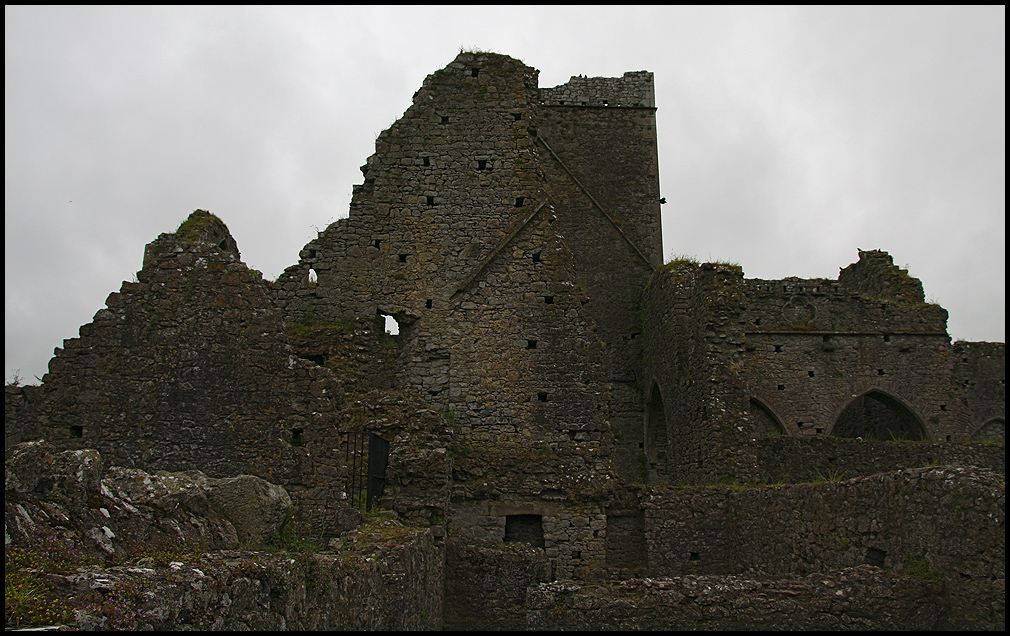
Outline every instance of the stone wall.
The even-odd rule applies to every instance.
[[[643,294],[646,376],[651,397],[646,420],[646,437],[643,472],[648,480],[672,483],[709,483],[724,478],[748,479],[755,464],[753,445],[747,441],[758,438],[760,427],[748,415],[746,387],[741,376],[741,356],[744,338],[742,326],[736,319],[742,308],[744,284],[740,268],[731,265],[675,263],[666,266],[650,281]]]
[[[500,541],[506,515],[490,514],[490,503],[562,510],[574,503],[579,512],[561,512],[555,526],[544,511],[544,532],[560,574],[568,576],[590,564],[603,564],[603,551],[593,546],[592,532],[576,538],[561,529],[561,520],[574,515],[589,521],[607,498],[613,440],[608,424],[610,392],[605,371],[604,347],[584,306],[587,292],[579,285],[573,257],[548,195],[535,136],[540,115],[535,70],[502,55],[467,53],[428,77],[403,116],[377,138],[376,152],[363,167],[365,183],[354,191],[349,217],[330,226],[302,250],[299,263],[287,269],[273,286],[273,299],[289,323],[374,324],[384,315],[395,317],[400,329],[396,337],[377,335],[388,343],[394,385],[415,387],[451,422],[453,522],[466,537]]]
[[[958,341],[954,343],[955,368],[956,378],[963,388],[967,403],[969,426],[973,438],[988,438],[1001,441],[1005,440],[1005,343],[973,342]]]
[[[982,589],[1004,579],[1005,525],[1005,493],[1002,474],[990,469],[955,467],[909,469],[843,481],[743,488],[709,487],[668,490],[654,489],[644,502],[650,571],[654,575],[762,573],[766,575],[805,574],[870,564],[896,574],[921,570],[935,572],[950,589]]]
[[[655,108],[647,107],[617,107],[618,103],[631,106],[621,95],[640,94],[633,102],[650,106],[654,104],[651,73],[630,73],[621,78],[575,78],[564,86],[541,90],[538,142],[549,194],[558,218],[559,229],[575,259],[577,282],[588,292],[585,310],[597,325],[599,337],[606,343],[606,366],[614,391],[610,419],[617,443],[615,460],[624,479],[635,478],[642,435],[642,390],[635,381],[642,375],[642,322],[639,301],[640,291],[662,259],[662,240]],[[557,99],[573,91],[586,91],[582,100]],[[594,105],[605,99],[612,105],[606,108],[583,107],[584,100]]]
[[[19,581],[14,574],[20,564],[30,566],[30,576],[42,577],[31,591],[40,606],[62,607],[75,618],[76,627],[86,630],[156,629],[276,630],[412,630],[441,628],[444,554],[435,528],[413,529],[391,519],[375,518],[347,532],[325,553],[256,552],[284,525],[291,504],[283,488],[250,476],[212,479],[198,472],[149,474],[137,469],[113,467],[106,471],[101,455],[93,450],[55,452],[51,445],[37,442],[17,445],[5,465],[5,568],[10,594]],[[12,627],[12,608],[24,602],[19,597],[8,604],[7,625]]]
[[[540,101],[546,105],[555,106],[567,106],[620,107],[631,108],[636,107],[655,108],[655,99],[652,73],[647,71],[625,72],[621,78],[615,78],[572,76],[568,83],[554,87],[540,89]]]
[[[445,570],[444,612],[443,627],[448,630],[478,631],[483,630],[524,630],[526,626],[525,601],[528,588],[553,579],[550,564],[542,550],[525,543],[505,543],[486,541],[466,542],[450,539],[447,543],[447,556]]]
[[[544,583],[530,590],[527,602],[527,627],[532,630],[653,630],[875,630],[1002,629],[1004,616],[1002,594],[988,593],[977,599],[977,605],[965,607],[963,598],[951,597],[935,580],[913,576],[892,576],[867,565],[825,574],[757,580],[735,576],[687,576],[658,579],[635,579],[617,582]]]
[[[317,523],[330,526],[342,505],[345,470],[335,450],[340,445],[335,424],[343,402],[341,381],[317,364],[297,357],[289,346],[279,312],[271,306],[267,286],[259,273],[245,266],[225,225],[211,214],[197,210],[173,234],[163,234],[148,246],[136,282],[125,282],[90,324],[81,327],[79,338],[67,340],[52,360],[31,409],[23,412],[23,434],[32,439],[43,437],[63,449],[96,448],[112,464],[149,470],[200,470],[213,477],[251,473],[287,487],[309,510],[317,511]]]

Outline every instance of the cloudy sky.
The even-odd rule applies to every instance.
[[[346,216],[353,185],[362,181],[358,168],[374,150],[375,136],[403,114],[426,75],[448,64],[463,47],[507,53],[540,70],[540,86],[561,85],[573,75],[618,76],[629,70],[653,70],[656,80],[665,254],[740,263],[749,278],[836,277],[839,268],[856,260],[856,249],[886,249],[924,283],[927,298],[949,309],[949,330],[956,339],[1005,341],[1005,8],[621,8],[479,7],[471,5],[442,8],[129,8],[5,7],[5,373],[31,382],[45,372],[53,348],[72,337],[141,266],[143,247],[160,233],[173,231],[194,208],[207,208],[227,222],[247,263],[271,279],[296,260],[300,247],[333,220]]]

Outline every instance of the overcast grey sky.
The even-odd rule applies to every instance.
[[[195,208],[210,209],[228,224],[247,264],[271,279],[296,260],[300,247],[329,223],[346,215],[353,185],[363,180],[358,168],[374,150],[374,138],[405,111],[426,75],[448,64],[462,47],[504,52],[540,70],[540,86],[561,85],[573,75],[620,76],[624,71],[651,70],[656,76],[665,254],[737,262],[751,278],[830,277],[857,258],[856,249],[885,249],[923,283],[927,297],[950,311],[949,330],[956,339],[1005,341],[1005,8],[731,8],[481,7],[472,5],[437,8],[5,7],[5,372],[33,382],[45,372],[54,347],[73,336],[141,266],[144,244],[173,229]]]

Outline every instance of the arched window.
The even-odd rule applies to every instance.
[[[755,398],[751,398],[750,403],[750,414],[753,422],[755,422],[758,435],[762,437],[774,437],[786,434],[785,430],[780,421],[768,407]]]
[[[839,437],[887,440],[923,441],[929,439],[925,428],[916,414],[901,401],[879,390],[873,390],[852,400],[839,416],[832,430],[832,435]]]
[[[1001,418],[993,418],[982,425],[971,435],[971,439],[975,441],[990,440],[1002,443],[1005,441],[1005,420]]]

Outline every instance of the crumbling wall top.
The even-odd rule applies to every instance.
[[[551,88],[540,88],[540,102],[546,106],[596,106],[619,107],[655,107],[655,98],[653,73],[648,71],[624,72],[622,77],[616,78],[573,76],[568,83]]]

